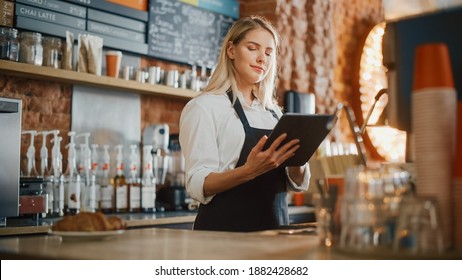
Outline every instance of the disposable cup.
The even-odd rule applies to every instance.
[[[122,52],[118,51],[109,51],[107,52],[106,53],[106,66],[107,76],[111,77],[115,77],[118,78],[121,64],[122,56]]]

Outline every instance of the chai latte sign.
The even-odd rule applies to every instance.
[[[201,9],[191,5],[175,0],[154,0],[150,2],[149,13],[148,36],[148,43],[149,47],[148,52],[149,56],[181,63],[191,64],[199,64],[211,66],[216,64],[222,41],[228,29],[234,21],[231,17]]]

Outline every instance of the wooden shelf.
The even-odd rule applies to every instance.
[[[98,76],[91,74],[67,70],[57,69],[52,68],[2,60],[0,60],[0,74],[35,79],[58,82],[62,83],[91,86],[102,88],[114,89],[119,90],[124,90],[145,95],[150,95],[170,97],[185,99],[190,99],[198,95],[199,93],[191,90],[175,88],[163,85],[154,85],[128,80],[120,79],[104,76]]]

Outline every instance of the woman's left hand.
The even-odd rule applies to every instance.
[[[263,136],[259,141],[252,149],[250,153],[244,166],[251,177],[254,178],[264,173],[277,167],[284,162],[289,158],[294,155],[295,151],[300,147],[299,143],[299,139],[292,140],[281,146],[281,144],[288,134],[281,134],[272,144],[269,148],[263,151],[263,148],[268,138],[267,136]]]

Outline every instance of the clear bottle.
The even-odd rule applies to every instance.
[[[62,54],[62,43],[60,38],[52,37],[43,37],[43,66],[51,67],[57,69],[61,68]]]
[[[115,205],[115,209],[114,209],[116,213],[121,213],[128,212],[128,188],[126,179],[123,173],[124,168],[123,161],[123,146],[118,144],[115,148],[117,152],[116,167],[116,175],[113,180],[114,182]]]
[[[103,171],[102,178],[100,184],[101,185],[100,189],[101,193],[99,208],[102,212],[107,214],[113,212],[114,188],[110,181],[109,175],[110,161],[110,156],[108,151],[109,147],[108,145],[103,146],[104,151],[103,154],[102,173]]]
[[[40,175],[46,180],[45,189],[46,199],[47,211],[46,213],[51,215],[53,212],[53,202],[54,198],[53,189],[53,178],[50,173],[52,172],[48,167],[48,150],[46,144],[46,137],[54,132],[51,131],[43,131],[38,134],[42,136],[42,146],[40,150]],[[46,217],[46,214],[41,216]]]
[[[19,47],[18,30],[13,28],[1,27],[0,28],[0,59],[14,61],[18,61],[19,55]]]
[[[54,136],[52,142],[53,142],[52,153],[52,159],[50,173],[50,180],[52,184],[53,188],[53,215],[64,216],[64,178],[62,175],[62,156],[60,146],[62,139],[63,138],[58,136],[59,130],[52,131]]]
[[[89,206],[90,201],[89,199],[91,183],[91,151],[89,147],[89,141],[90,133],[82,133],[75,136],[76,141],[79,138],[84,138],[84,143],[80,145],[80,153],[78,167],[78,171],[81,178],[81,207],[82,211],[90,212],[90,204]]]
[[[148,213],[155,212],[156,188],[156,181],[154,177],[153,172],[152,164],[153,158],[151,152],[154,146],[150,145],[145,145],[143,148],[143,175],[141,189],[141,203],[142,211]]]
[[[19,60],[21,62],[41,66],[43,61],[43,55],[42,36],[40,33],[32,32],[21,32],[20,37]]]
[[[34,142],[35,136],[38,132],[34,130],[28,130],[26,131],[22,131],[22,134],[29,134],[30,136],[30,144],[27,150],[26,157],[27,155],[27,167],[26,165],[24,172],[23,170],[23,174],[28,177],[36,177],[39,175],[36,169],[35,153],[36,153]]]
[[[138,170],[139,158],[136,152],[137,145],[130,145],[131,152],[130,159],[130,174],[128,179],[129,195],[129,212],[141,212],[141,186],[140,179],[138,175]]]
[[[90,212],[96,212],[96,177],[95,175],[91,175],[90,184],[87,194],[88,196],[87,201],[88,201],[86,206],[85,211]]]
[[[65,179],[64,186],[66,195],[67,209],[66,213],[73,215],[80,213],[81,201],[81,181],[80,176],[77,171],[76,162],[76,153],[74,140],[75,132],[70,131],[68,134],[70,138],[70,143],[66,146],[68,149],[68,166],[65,175]]]
[[[65,194],[66,196],[64,183],[65,179],[63,174],[59,178],[58,192],[57,192],[59,196],[58,201],[58,211],[59,211],[58,215],[60,216],[64,216],[65,202]]]
[[[91,147],[91,175],[96,177],[95,178],[95,210],[99,210],[99,208],[101,197],[101,188],[102,174],[100,168],[98,153],[97,148],[98,150],[98,144],[92,144]]]

